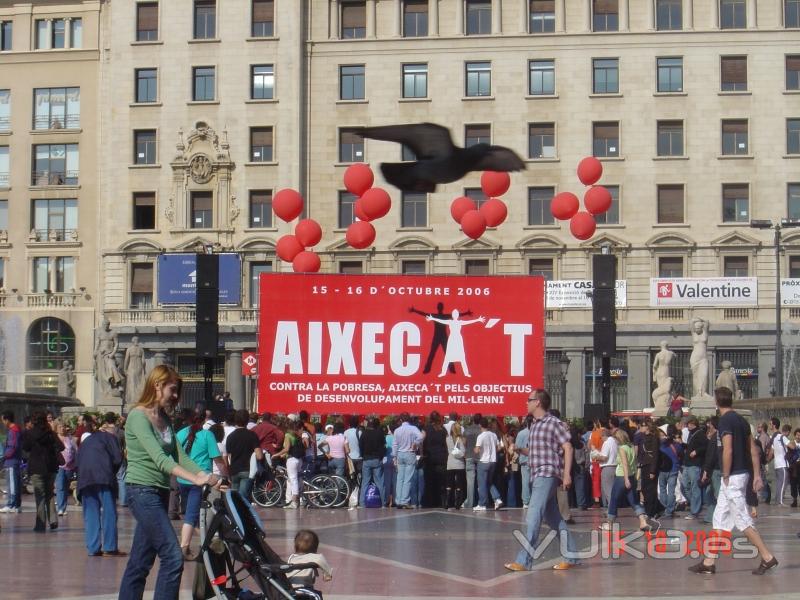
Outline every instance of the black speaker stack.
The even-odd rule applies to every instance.
[[[216,409],[219,403],[213,402],[213,374],[214,364],[218,351],[219,273],[219,255],[213,254],[196,254],[196,354],[203,362],[204,388],[204,398],[206,407]],[[214,419],[219,423],[223,414],[213,414]]]
[[[592,298],[593,312],[593,347],[595,356],[600,357],[602,370],[601,379],[601,387],[602,408],[593,409],[607,415],[610,407],[610,385],[611,357],[616,351],[615,291],[616,273],[616,257],[611,254],[604,254],[593,255],[593,294]],[[583,412],[587,416],[586,405]]]

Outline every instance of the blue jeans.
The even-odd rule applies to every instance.
[[[174,600],[178,598],[183,567],[183,558],[176,535],[167,513],[169,498],[169,490],[155,487],[128,484],[128,505],[137,523],[127,566],[121,581],[118,600],[142,600],[146,581],[157,555],[160,562],[153,600]]]
[[[625,477],[616,475],[610,496],[608,514],[609,519],[614,519],[617,515],[617,509],[623,497],[626,497],[629,505],[634,511],[637,516],[645,514],[645,510],[641,505],[638,500],[637,482],[635,477],[628,477],[631,488],[626,488],[625,483]]]
[[[658,480],[659,484],[660,498],[662,503],[665,507],[665,516],[669,517],[673,515],[675,508],[675,489],[677,482],[678,472],[659,472]]]
[[[404,506],[412,504],[410,496],[412,480],[416,475],[416,456],[414,452],[398,452],[397,478],[396,495],[395,502],[397,505]]]
[[[396,491],[396,470],[392,458],[386,458],[383,463],[384,469],[384,494],[383,498],[385,504],[388,504],[389,498],[391,497],[396,505],[395,489]]]
[[[531,493],[531,501],[527,513],[527,534],[526,538],[531,547],[535,548],[539,535],[540,528],[543,521],[552,529],[558,531],[560,535],[566,535],[568,552],[571,556],[566,559],[571,563],[578,563],[573,554],[577,551],[575,543],[559,511],[556,494],[560,481],[553,477],[537,477],[533,478]],[[516,562],[530,570],[533,565],[533,556],[524,548],[518,553]]]
[[[466,457],[466,498],[464,504],[464,508],[471,508],[474,506],[476,493],[476,462],[474,458]]]
[[[506,475],[507,486],[506,501],[506,505],[510,508],[517,508],[517,491],[516,489],[517,485],[516,472],[508,470],[510,471]]]
[[[195,485],[179,484],[182,505],[184,508],[184,517],[183,522],[196,528],[199,526],[199,514],[202,495],[202,487]]]
[[[495,463],[491,463],[477,462],[477,476],[478,484],[479,506],[487,506],[490,493],[493,500],[496,501],[501,498],[499,491],[493,483],[493,479]]]
[[[360,506],[365,506],[365,500],[366,490],[371,481],[378,489],[383,507],[387,504],[384,488],[384,469],[381,459],[366,459],[362,461],[362,474],[360,494]]]
[[[252,489],[253,481],[249,477],[249,471],[244,471],[232,475],[232,488],[238,491],[245,501],[250,502],[250,493]]]
[[[329,473],[344,477],[345,476],[346,462],[346,458],[331,458],[328,462],[329,469]]]
[[[117,499],[119,506],[127,506],[127,496],[126,491],[125,478],[127,471],[127,465],[124,461],[118,470],[117,475],[118,490]]]
[[[7,506],[11,508],[21,508],[22,489],[21,472],[19,465],[13,466],[5,467],[6,473],[6,478],[8,489],[7,502]]]
[[[69,488],[73,475],[73,471],[60,468],[56,476],[55,488],[56,492],[56,507],[58,512],[64,512],[67,510],[68,500],[70,490]]]
[[[586,494],[587,474],[583,468],[579,468],[573,476],[573,482],[576,498],[576,504],[579,509],[585,509],[588,505]]]
[[[702,490],[699,485],[701,474],[701,470],[699,466],[685,466],[683,470],[683,479],[684,493],[688,500],[691,514],[697,517],[702,509]]]
[[[80,494],[84,520],[85,536],[85,542],[89,555],[102,551],[110,552],[118,550],[117,521],[116,503],[113,491],[110,486],[92,485],[82,489]]]
[[[425,487],[424,483],[424,469],[418,468],[419,462],[416,461],[416,454],[415,456],[415,472],[412,478],[410,488],[410,496],[411,504],[418,507],[421,506]]]
[[[530,502],[531,491],[530,470],[529,465],[527,463],[520,463],[521,479],[521,493],[523,506],[528,506]]]
[[[707,523],[713,523],[713,515],[715,510],[720,488],[721,480],[721,472],[719,469],[715,469],[711,475],[711,481],[707,488],[711,492],[706,494],[708,500],[708,504],[706,510],[706,515],[704,521]]]

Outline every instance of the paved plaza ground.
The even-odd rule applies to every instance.
[[[575,569],[561,573],[550,569],[556,560],[555,546],[544,553],[533,573],[508,573],[502,563],[512,560],[520,547],[512,532],[525,526],[523,509],[506,509],[496,512],[373,509],[343,510],[307,510],[259,509],[271,544],[283,557],[291,552],[291,540],[298,528],[311,528],[319,533],[323,552],[335,569],[333,582],[318,584],[327,599],[376,600],[380,598],[485,598],[508,599],[539,597],[568,598],[606,597],[613,598],[693,597],[800,598],[800,512],[788,508],[762,507],[757,526],[781,562],[778,569],[760,578],[750,574],[758,559],[721,559],[716,576],[690,574],[685,569],[697,559],[635,558],[624,554],[618,558],[590,557]],[[116,598],[117,587],[127,558],[86,557],[80,509],[73,506],[56,531],[38,535],[32,531],[34,512],[28,495],[22,514],[0,515],[0,561],[2,577],[0,596],[3,600],[88,598],[95,600]],[[588,548],[602,518],[599,509],[575,513],[576,524],[571,527],[581,549]],[[129,550],[135,522],[124,507],[119,517],[120,549]],[[704,523],[679,519],[661,521],[664,527],[696,532],[708,528]],[[195,566],[190,564],[184,573],[183,586],[187,599]],[[691,532],[686,539],[689,553],[695,553],[698,535]],[[658,543],[652,548],[662,555],[681,547]],[[632,530],[635,519],[627,516],[620,520],[623,529]],[[629,543],[631,550],[645,550],[645,539]]]

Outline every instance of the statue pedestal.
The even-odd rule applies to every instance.
[[[667,416],[669,411],[667,406],[655,406],[650,416],[653,418],[663,417]]]
[[[119,414],[123,411],[124,403],[122,396],[121,390],[115,389],[101,396],[95,408],[101,413],[112,412]]]
[[[706,417],[715,415],[717,413],[717,409],[715,401],[713,397],[706,393],[701,394],[703,395],[693,397],[690,401],[689,411],[692,415]]]

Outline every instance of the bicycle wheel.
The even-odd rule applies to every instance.
[[[303,495],[312,506],[319,508],[326,508],[331,506],[338,499],[338,487],[331,477],[326,475],[317,475],[309,481],[303,481]]]
[[[262,481],[258,482],[253,486],[252,495],[253,501],[260,506],[265,507],[273,507],[284,501],[284,486],[280,479],[276,478],[266,478]]]
[[[332,505],[332,507],[340,507],[345,506],[348,502],[352,489],[348,480],[343,477],[336,475],[330,475],[329,477],[335,482],[338,492],[336,500]]]

